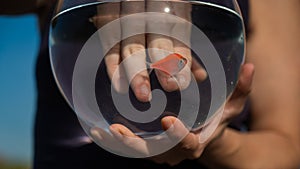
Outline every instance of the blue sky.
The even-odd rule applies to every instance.
[[[14,17],[0,16],[0,35],[1,39],[0,44],[0,119],[0,157],[4,157],[10,160],[15,160],[30,161],[32,156],[32,140],[36,93],[34,77],[34,65],[38,50],[39,38],[38,33],[37,20],[34,15],[21,15],[23,16]]]

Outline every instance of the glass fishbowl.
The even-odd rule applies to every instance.
[[[160,136],[165,132],[161,125],[161,119],[166,116],[173,116],[179,119],[192,132],[198,131],[215,117],[217,113],[222,113],[222,108],[236,86],[241,65],[243,64],[245,55],[245,33],[243,21],[238,4],[235,0],[203,0],[199,1],[181,0],[172,1],[150,0],[123,1],[113,0],[102,1],[92,0],[59,0],[51,23],[49,42],[51,64],[56,81],[62,94],[74,111],[87,134],[90,135],[90,129],[96,127],[100,128],[109,133],[109,126],[113,124],[122,124],[138,136],[144,139],[148,139]]]

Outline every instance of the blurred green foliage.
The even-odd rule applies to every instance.
[[[8,163],[0,162],[0,169],[30,169],[30,165],[26,164],[16,163]]]

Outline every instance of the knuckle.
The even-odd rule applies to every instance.
[[[124,46],[122,52],[123,56],[127,57],[138,51],[145,50],[145,48],[143,44],[137,43],[133,43],[135,44],[131,44]]]

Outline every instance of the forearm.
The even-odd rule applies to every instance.
[[[235,168],[242,169],[244,168],[249,169],[253,168],[254,169],[281,169],[283,168],[288,169],[299,168],[299,150],[295,147],[297,147],[289,138],[275,132],[271,131],[255,131],[247,133],[241,133],[231,129],[226,129],[223,135],[217,140],[208,146],[200,159],[201,162],[208,166],[212,168]]]

